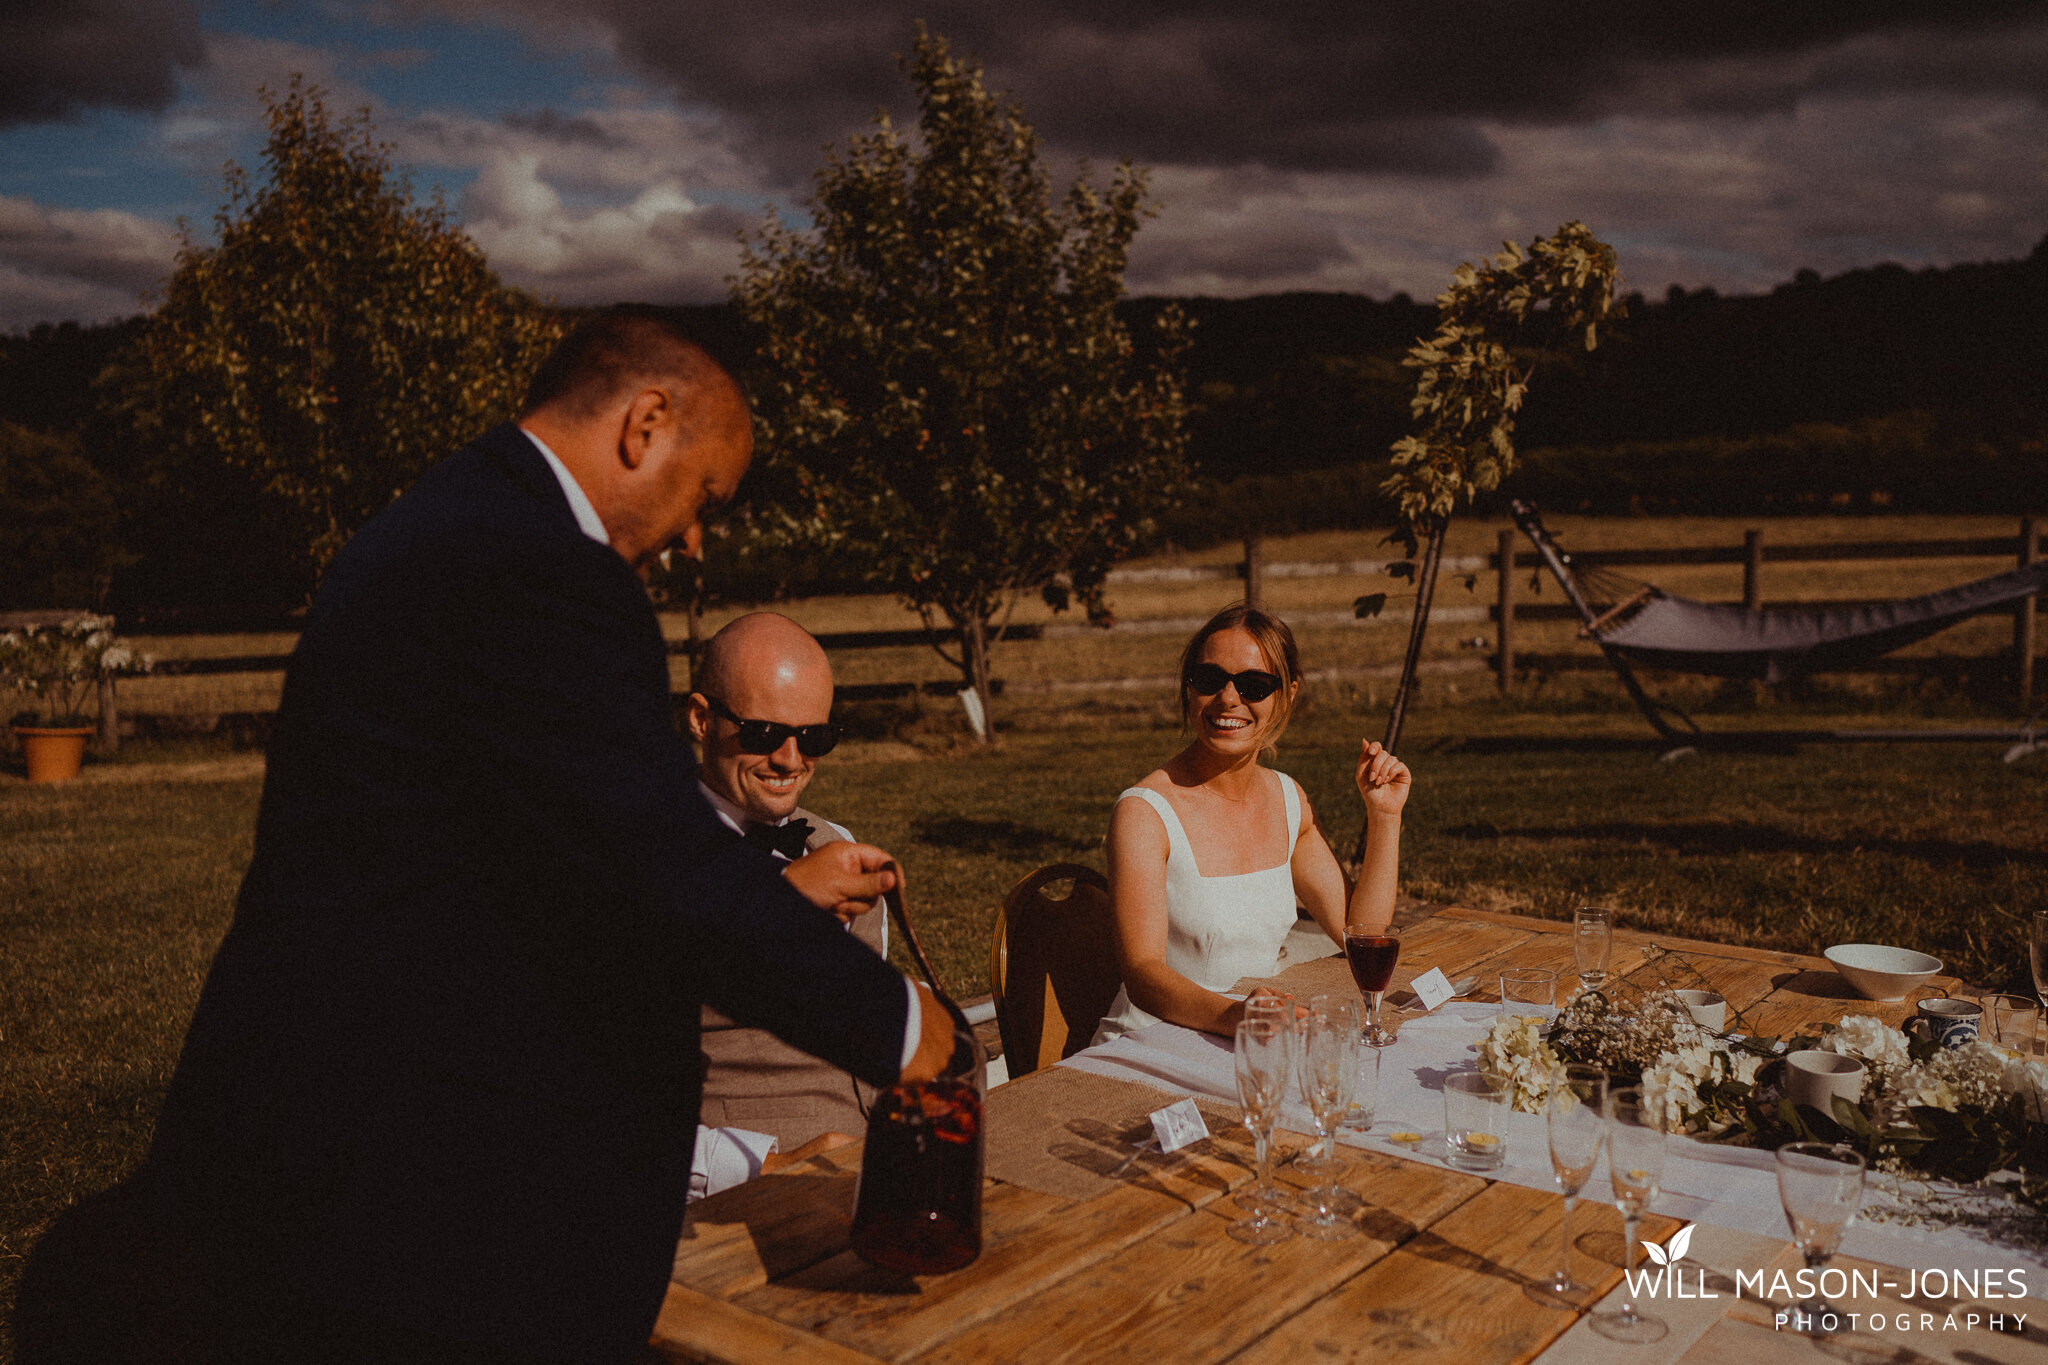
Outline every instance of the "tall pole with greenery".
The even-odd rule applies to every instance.
[[[231,164],[216,246],[188,241],[137,350],[119,368],[133,378],[120,400],[142,436],[171,458],[240,467],[283,504],[302,531],[314,569],[322,566],[356,528],[405,489],[428,464],[516,410],[531,371],[560,334],[560,326],[524,294],[501,285],[474,243],[448,220],[440,204],[416,205],[363,114],[331,124],[319,92],[295,79],[281,100],[264,91],[270,128],[261,186]]]
[[[1439,328],[1433,336],[1414,345],[1402,363],[1418,372],[1410,410],[1418,431],[1393,445],[1393,471],[1381,488],[1396,504],[1416,597],[1408,645],[1384,740],[1390,751],[1398,745],[1420,658],[1447,528],[1457,506],[1499,486],[1517,465],[1513,423],[1527,391],[1531,368],[1516,364],[1516,348],[1574,343],[1589,351],[1597,346],[1599,325],[1620,314],[1616,253],[1576,220],[1522,248],[1511,242],[1480,268],[1461,263],[1451,288],[1438,298]]]
[[[1110,565],[1132,550],[1186,481],[1181,318],[1170,310],[1144,355],[1116,316],[1129,244],[1147,212],[1143,173],[1126,162],[1102,192],[1083,175],[1056,201],[1022,112],[984,89],[981,70],[921,27],[906,68],[919,96],[918,146],[898,134],[887,118],[831,155],[816,177],[809,231],[791,232],[773,215],[746,251],[734,301],[759,332],[757,534],[780,543],[849,552],[936,629],[943,618],[961,651],[947,656],[990,717],[990,655],[1022,594],[1040,593],[1057,611],[1078,600],[1092,621],[1107,621],[1102,585]]]

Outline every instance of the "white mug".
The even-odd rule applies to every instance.
[[[1865,1065],[1855,1058],[1832,1052],[1817,1050],[1803,1050],[1790,1053],[1786,1058],[1786,1091],[1796,1105],[1808,1106],[1833,1120],[1832,1099],[1838,1095],[1853,1105],[1860,1099],[1865,1080]]]
[[[1679,990],[1674,993],[1678,999],[1687,1009],[1694,1021],[1707,1030],[1718,1033],[1726,1027],[1727,1003],[1724,996],[1714,992],[1703,990]]]

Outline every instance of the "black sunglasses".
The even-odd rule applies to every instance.
[[[1276,692],[1281,687],[1281,680],[1274,674],[1260,670],[1247,670],[1233,674],[1216,664],[1205,662],[1192,665],[1183,676],[1186,686],[1197,695],[1208,696],[1219,693],[1228,685],[1234,685],[1240,698],[1248,704],[1262,701]]]
[[[735,714],[719,699],[700,693],[715,714],[733,723],[737,728],[738,745],[743,752],[754,755],[773,754],[794,735],[799,753],[806,757],[821,758],[834,750],[842,734],[842,727],[830,722],[800,726],[755,719],[745,719]]]

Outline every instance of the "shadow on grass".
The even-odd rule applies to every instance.
[[[1674,854],[1694,856],[1724,856],[1732,854],[1888,855],[1931,864],[1993,870],[2013,865],[2048,868],[2048,851],[2019,849],[1984,841],[1897,838],[1859,834],[1839,837],[1801,835],[1764,825],[1708,822],[1639,823],[1633,822],[1602,822],[1555,826],[1498,826],[1488,821],[1446,828],[1446,836],[1472,841],[1511,839],[1539,842],[1611,841],[1648,846]]]
[[[1095,843],[1013,820],[950,816],[918,818],[912,825],[914,838],[933,847],[1049,861],[1053,856],[1094,851]]]

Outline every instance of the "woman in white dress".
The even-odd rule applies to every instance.
[[[1284,621],[1253,607],[1236,606],[1219,613],[1197,632],[1182,655],[1181,698],[1184,727],[1194,738],[1179,754],[1118,797],[1108,835],[1109,875],[1123,988],[1094,1037],[1098,1043],[1162,1019],[1228,1037],[1242,1017],[1244,1005],[1222,993],[1243,977],[1272,975],[1286,935],[1297,920],[1297,900],[1340,948],[1346,924],[1384,929],[1394,912],[1401,812],[1411,785],[1409,769],[1374,741],[1363,742],[1355,778],[1367,811],[1367,842],[1359,881],[1350,888],[1305,795],[1292,779],[1259,763],[1260,755],[1278,740],[1299,695],[1300,671],[1295,642]]]

